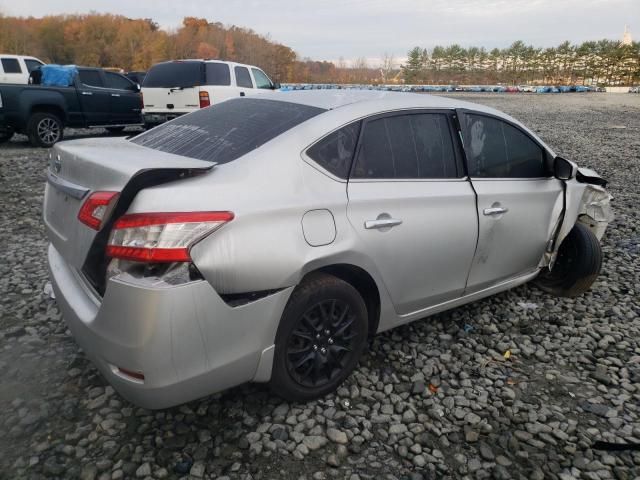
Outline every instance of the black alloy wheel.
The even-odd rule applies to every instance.
[[[305,401],[320,397],[336,389],[355,368],[368,342],[368,314],[363,298],[352,285],[336,277],[326,274],[313,274],[303,281],[293,292],[285,309],[277,332],[271,384],[273,391],[285,399],[296,401]]]
[[[349,303],[336,299],[328,299],[315,304],[304,313],[296,329],[292,331],[287,344],[287,368],[291,376],[301,385],[308,387],[320,387],[325,385],[335,378],[349,362],[354,352],[354,347],[357,343],[357,333],[354,328],[355,316],[354,312],[350,312]]]

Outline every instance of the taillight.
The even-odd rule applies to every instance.
[[[83,204],[78,214],[78,219],[84,224],[95,230],[99,230],[107,217],[109,212],[116,203],[119,193],[110,191],[99,191],[91,194]]]
[[[210,100],[208,92],[204,91],[200,91],[199,94],[199,100],[200,108],[202,108],[210,106]]]
[[[197,242],[234,218],[234,214],[230,212],[181,212],[179,213],[140,213],[124,215],[116,221],[110,236],[106,251],[107,257],[137,262],[156,263],[179,262],[191,262],[189,250]]]

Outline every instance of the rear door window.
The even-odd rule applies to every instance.
[[[384,117],[366,122],[352,177],[363,179],[422,179],[455,178],[459,176],[449,123],[446,115],[438,113],[419,113]]]
[[[252,68],[252,70],[256,84],[256,88],[261,89],[272,89],[272,84],[269,78],[260,70],[256,68]]]
[[[236,81],[238,87],[249,88],[253,88],[253,84],[248,70],[246,67],[242,67],[236,66],[234,70],[235,71]]]
[[[199,61],[173,61],[154,65],[146,75],[143,83],[143,87],[148,88],[188,88],[202,85],[204,78],[203,62]]]
[[[134,85],[130,80],[123,76],[112,72],[105,72],[107,84],[107,87],[112,89],[127,90],[132,90]]]
[[[79,76],[80,80],[84,85],[96,87],[104,87],[103,81],[99,70],[93,70],[79,69]]]
[[[13,58],[1,58],[0,61],[2,65],[5,74],[9,74],[22,73],[21,67],[17,59]]]
[[[228,86],[231,84],[230,73],[230,69],[228,65],[223,63],[209,63],[204,64],[206,65],[206,84],[212,86]]]
[[[330,134],[318,142],[307,150],[307,155],[317,163],[328,171],[340,178],[345,179],[348,177],[360,130],[360,122],[356,122],[341,128]]]
[[[244,97],[232,99],[175,119],[135,137],[131,141],[136,144],[161,151],[221,164],[231,162],[266,143],[294,127],[326,110],[320,108],[288,102]]]

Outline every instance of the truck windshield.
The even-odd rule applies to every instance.
[[[203,73],[202,62],[198,61],[175,61],[171,62],[167,62],[154,65],[149,71],[144,79],[143,88],[187,88],[202,85],[203,81]]]
[[[236,98],[183,116],[145,132],[130,140],[135,144],[165,152],[220,164],[230,162],[257,148],[299,124],[325,111],[324,109],[290,102],[251,98]]]

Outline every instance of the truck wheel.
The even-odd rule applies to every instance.
[[[333,276],[325,274],[312,275],[295,289],[285,309],[277,332],[271,386],[274,393],[290,401],[305,401],[320,397],[336,389],[354,369],[367,344],[368,322],[366,305],[357,290],[349,284]]]
[[[576,297],[586,292],[594,282],[600,271],[602,263],[602,252],[600,244],[594,233],[585,225],[577,223],[560,245],[557,258],[552,270],[540,275],[535,282],[541,289],[556,296],[565,297]]]
[[[8,142],[12,137],[13,137],[14,133],[13,131],[0,131],[0,143]]]
[[[121,132],[126,128],[123,126],[118,126],[116,127],[106,127],[106,129],[109,133],[114,134],[116,134]]]
[[[52,113],[46,112],[39,112],[32,115],[29,120],[27,126],[27,135],[32,146],[48,148],[52,146],[63,138],[63,124],[59,117]]]

